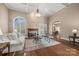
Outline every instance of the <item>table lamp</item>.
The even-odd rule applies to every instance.
[[[17,29],[14,29],[14,32],[17,32]]]
[[[75,37],[77,33],[77,29],[73,29],[72,32]]]

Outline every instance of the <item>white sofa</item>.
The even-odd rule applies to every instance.
[[[0,43],[6,42],[10,42],[10,52],[20,51],[23,50],[24,46],[25,38],[25,36],[22,36],[22,35],[18,37],[17,37],[16,33],[15,35],[16,39],[12,40],[9,36],[9,38],[5,38],[3,39],[5,40]],[[8,52],[8,48],[6,49],[5,49],[3,53],[7,53]],[[8,34],[11,35],[15,33],[13,33]],[[13,38],[14,38],[14,37],[13,36]]]

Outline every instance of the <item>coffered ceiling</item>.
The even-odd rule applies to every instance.
[[[35,12],[38,7],[40,13],[45,16],[50,16],[57,12],[63,8],[65,7],[65,5],[61,3],[5,3],[6,6],[10,9],[22,12],[31,13],[31,12]]]

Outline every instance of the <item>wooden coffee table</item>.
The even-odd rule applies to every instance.
[[[8,42],[4,42],[6,43],[0,43],[0,55],[1,57],[3,52],[7,47],[8,49],[8,54],[10,57],[10,43]]]

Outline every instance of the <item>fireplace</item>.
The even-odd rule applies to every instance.
[[[28,31],[28,36],[29,38],[33,38],[33,37],[37,36],[38,32],[38,29],[36,28],[29,28]]]

